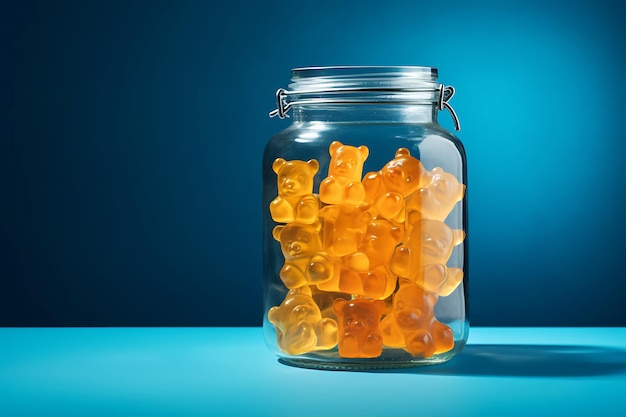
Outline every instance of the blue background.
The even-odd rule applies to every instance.
[[[451,103],[460,117],[468,159],[470,227],[471,321],[473,325],[528,325],[625,326],[626,275],[622,266],[626,230],[623,167],[626,139],[623,128],[625,12],[619,1],[541,2],[378,1],[234,2],[104,1],[13,2],[0,7],[0,325],[175,325],[248,326],[261,324],[261,154],[266,141],[290,122],[268,119],[277,87],[287,87],[291,67],[318,65],[423,65],[439,67],[441,82],[455,86],[458,92]],[[450,116],[441,113],[441,124],[452,130]]]

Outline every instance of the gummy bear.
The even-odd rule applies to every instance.
[[[280,242],[285,261],[279,276],[287,288],[292,289],[312,284],[318,284],[331,279],[334,273],[334,262],[330,256],[323,251],[320,235],[320,223],[309,224],[295,223],[284,225],[278,225],[273,230],[273,237]]]
[[[437,167],[432,170],[429,174],[429,181],[416,193],[414,193],[406,203],[406,211],[416,211],[426,218],[443,221],[449,214],[452,210],[455,204],[463,198],[465,189],[465,185],[458,182],[455,176],[449,173],[444,172],[441,168]]]
[[[453,247],[461,243],[465,235],[462,230],[454,230],[441,221],[420,218],[417,213],[412,213],[409,219],[405,241],[396,247],[390,259],[390,270],[401,277],[417,281],[422,267],[431,264],[446,264],[452,252]]]
[[[401,280],[399,288],[393,297],[392,313],[386,317],[381,324],[381,329],[384,339],[385,345],[393,347],[401,347],[414,356],[430,357],[435,354],[447,352],[454,347],[454,336],[452,330],[444,324],[435,319],[434,308],[438,298],[435,293],[429,292],[407,280]]]
[[[387,265],[395,247],[402,239],[404,232],[404,227],[401,225],[394,225],[389,221],[382,219],[373,219],[368,223],[359,245],[359,250],[367,256],[371,268],[381,265]]]
[[[373,206],[383,218],[400,222],[405,222],[405,199],[427,183],[428,173],[419,160],[411,156],[409,150],[405,148],[401,148],[396,151],[395,158],[387,163],[380,171],[366,174],[362,182],[365,189],[365,201]]]
[[[362,239],[367,227],[370,215],[367,211],[360,207],[345,204],[343,205],[327,205],[320,210],[320,217],[324,220],[323,235],[323,247],[329,253],[335,256],[341,257],[353,254],[359,251],[359,244]],[[369,265],[362,265],[361,269],[367,270]]]
[[[347,204],[356,205],[361,204],[365,196],[365,192],[361,180],[363,165],[369,154],[369,149],[365,146],[353,147],[355,146],[344,145],[338,141],[334,141],[330,144],[329,151],[331,158],[328,170],[328,177],[323,180],[320,185],[320,200],[325,203],[330,204]]]
[[[329,318],[323,318],[319,308],[312,298],[310,289],[306,286],[296,290],[289,291],[280,306],[273,306],[268,313],[268,320],[276,327],[277,341],[278,347],[286,354],[297,355],[317,350],[331,349],[337,345],[337,322]]]
[[[385,303],[381,300],[371,300],[358,298],[353,300],[347,301],[343,299],[336,300],[334,304],[334,309],[338,318],[338,349],[340,357],[351,358],[371,358],[380,356],[382,353],[383,340],[381,331],[379,329],[379,323],[382,315],[385,311]]]
[[[270,212],[273,220],[280,223],[298,222],[310,224],[316,221],[318,216],[319,204],[317,197],[313,195],[313,178],[319,168],[319,163],[313,159],[306,162],[297,160],[287,161],[282,158],[277,158],[274,162],[272,167],[278,178],[278,197],[273,200],[270,205]]]

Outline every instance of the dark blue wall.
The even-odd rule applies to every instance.
[[[110,1],[17,1],[1,6],[0,107],[0,325],[259,325],[261,321],[261,254],[260,155],[267,139],[290,122],[268,119],[277,87],[287,87],[291,67],[317,65],[431,65],[439,68],[441,80],[458,88],[453,104],[461,120],[468,157],[471,258],[471,317],[473,325],[625,325],[626,274],[620,262],[625,258],[626,213],[624,172],[625,12],[618,1],[569,2],[385,1],[242,2]],[[448,114],[441,114],[443,126],[453,129]]]

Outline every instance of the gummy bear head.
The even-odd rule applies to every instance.
[[[339,320],[339,325],[345,334],[349,334],[355,336],[365,336],[378,329],[380,319],[386,308],[384,301],[380,300],[355,299],[353,300],[337,299],[333,306],[335,312]]]
[[[322,319],[321,313],[319,308],[311,296],[311,292],[306,287],[296,290],[290,290],[281,305],[270,309],[268,313],[268,320],[276,327],[278,343],[282,350],[290,354],[301,354],[309,351],[313,349],[317,342],[316,326]]]
[[[311,194],[313,189],[313,179],[319,168],[319,164],[316,160],[312,159],[306,162],[297,160],[287,161],[282,158],[277,158],[272,165],[273,170],[278,176],[278,193],[282,196],[301,196],[307,194]]]
[[[292,325],[304,322],[314,325],[322,319],[321,311],[313,299],[310,290],[306,287],[295,290],[290,290],[284,300],[279,307],[272,308],[268,313],[268,318],[270,322],[283,332],[287,331]]]
[[[428,329],[434,319],[434,306],[437,301],[437,295],[425,290],[413,283],[406,280],[400,280],[401,284],[393,298],[393,312],[396,323],[401,330],[412,331],[422,329]]]
[[[389,221],[382,219],[374,219],[369,222],[360,244],[360,250],[364,252],[368,257],[370,261],[370,268],[384,263],[388,260],[395,246],[401,241],[404,232],[403,228],[393,224]]]
[[[453,175],[442,170],[441,168],[437,167],[430,172],[430,181],[420,191],[420,198],[421,210],[427,217],[441,220],[445,219],[456,203],[462,199],[465,191],[465,185],[458,182],[457,178]]]
[[[417,212],[410,212],[409,217],[406,244],[418,252],[421,260],[421,265],[436,264],[445,264],[448,260],[454,247],[463,241],[465,234],[462,230],[453,230],[448,225],[441,221],[424,218]]]
[[[331,159],[328,171],[329,176],[339,177],[351,181],[360,181],[362,176],[363,165],[369,154],[369,149],[365,146],[353,147],[355,146],[344,145],[338,141],[333,141],[329,148]]]
[[[286,259],[294,259],[312,256],[323,250],[320,235],[320,226],[319,222],[312,224],[304,224],[293,222],[286,225],[278,225],[273,230],[273,237],[280,242],[282,251]]]
[[[394,159],[388,162],[381,171],[383,181],[388,191],[399,193],[403,196],[406,197],[419,189],[427,181],[428,173],[419,160],[411,156],[409,150],[405,148],[401,148],[397,150]]]

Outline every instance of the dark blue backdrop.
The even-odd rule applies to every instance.
[[[268,118],[277,87],[287,87],[291,67],[318,65],[426,65],[439,67],[441,80],[458,88],[453,103],[464,128],[459,134],[468,151],[471,258],[471,318],[474,325],[625,325],[626,274],[622,266],[626,230],[623,167],[626,139],[623,126],[625,12],[618,1],[562,2],[400,1],[229,2],[107,1],[14,2],[1,8],[0,106],[0,325],[259,325],[261,321],[261,251],[260,158],[266,139],[290,123]],[[441,114],[443,126],[453,129],[448,114]]]

